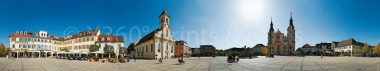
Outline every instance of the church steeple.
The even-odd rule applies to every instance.
[[[160,29],[164,28],[165,27],[170,28],[170,27],[169,23],[170,24],[169,20],[170,22],[170,17],[166,11],[167,10],[162,10],[164,11],[160,14],[159,19],[160,17]]]
[[[271,17],[270,30],[270,31],[274,31],[273,26],[272,17]]]
[[[291,16],[289,21],[290,23],[290,27],[291,25],[293,29],[294,28],[292,16],[292,11],[290,14]]]

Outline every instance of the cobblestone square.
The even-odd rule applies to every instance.
[[[177,59],[169,59],[163,60],[163,64],[159,64],[157,60],[140,60],[124,63],[103,63],[83,61],[73,60],[69,60],[49,58],[21,58],[13,60],[12,59],[0,58],[0,71],[379,71],[380,69],[379,64],[380,58],[354,57],[325,57],[322,59],[317,56],[295,57],[297,56],[275,56],[275,58],[268,58],[259,56],[258,58],[248,59],[242,59],[238,62],[227,63],[226,57],[218,57],[214,58],[210,57],[204,57],[198,58],[199,57],[186,58],[183,59],[187,62],[184,64],[178,64]]]

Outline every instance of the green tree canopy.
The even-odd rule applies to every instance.
[[[69,52],[69,49],[67,47],[63,47],[65,48],[61,49],[61,51]],[[39,51],[42,52],[42,51],[43,50]]]
[[[127,47],[128,53],[129,54],[133,51],[135,51],[134,47],[134,43],[129,43],[131,44]]]
[[[106,45],[103,49],[104,52],[108,54],[110,54],[114,53],[114,47],[110,45]]]
[[[92,52],[99,51],[99,46],[92,44],[94,45],[90,45],[89,51]]]

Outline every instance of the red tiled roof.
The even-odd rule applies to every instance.
[[[21,33],[22,34],[18,34],[15,32],[10,35],[8,36],[11,37],[17,37],[21,36],[32,37],[34,35],[31,33],[27,32],[27,34]]]
[[[305,44],[302,48],[318,48],[315,46],[310,46],[309,44]]]
[[[111,34],[102,34],[98,36],[98,40],[95,42],[120,42],[124,42],[122,37],[120,36],[114,36]],[[107,40],[107,38],[110,38],[110,40]],[[102,38],[104,38],[104,40],[102,41]]]

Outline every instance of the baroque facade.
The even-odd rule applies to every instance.
[[[290,55],[294,54],[295,50],[295,31],[292,18],[291,16],[289,21],[290,23],[287,30],[287,36],[284,36],[284,33],[281,33],[278,29],[275,33],[275,30],[273,28],[273,24],[272,19],[270,25],[270,29],[268,33],[268,46],[270,54],[277,55]]]
[[[159,26],[160,24],[159,28],[153,31],[145,36],[141,38],[139,38],[138,42],[134,45],[135,52],[133,55],[138,58],[155,59],[163,58],[166,59],[174,57],[174,45],[175,45],[173,36],[171,34],[170,21],[170,17],[167,13],[166,10],[164,10],[159,17],[160,21]]]

